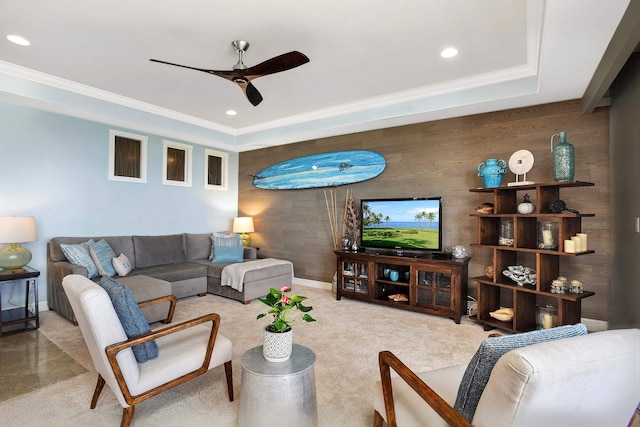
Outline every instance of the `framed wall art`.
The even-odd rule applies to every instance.
[[[109,180],[139,183],[147,183],[147,149],[148,137],[134,134],[117,130],[110,130],[109,135],[109,169],[108,178]]]
[[[192,154],[193,148],[191,145],[165,140],[163,142],[163,184],[168,185],[190,187],[192,186]]]
[[[224,191],[228,191],[228,153],[209,149],[205,149],[205,169],[204,185],[206,189],[220,190]]]

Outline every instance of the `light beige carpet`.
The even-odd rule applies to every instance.
[[[338,302],[330,291],[294,285],[294,293],[307,296],[314,309],[311,313],[318,321],[314,323],[304,323],[294,328],[294,342],[311,348],[317,355],[315,367],[319,421],[321,426],[371,426],[373,421],[373,383],[379,379],[377,357],[380,350],[391,350],[411,368],[418,371],[438,368],[468,362],[480,343],[488,334],[483,328],[465,317],[459,326],[447,318],[415,313],[344,299]],[[218,312],[222,319],[220,332],[232,340],[234,345],[233,370],[236,399],[232,403],[227,400],[223,368],[219,367],[194,380],[137,405],[132,426],[235,426],[240,402],[241,356],[246,350],[262,344],[262,332],[266,320],[255,320],[257,314],[266,311],[267,306],[255,301],[247,306],[225,298],[209,295],[179,300],[174,323],[209,312]],[[53,312],[41,313],[41,332],[86,368],[89,372],[0,403],[0,418],[11,425],[68,426],[72,425],[119,426],[122,409],[109,389],[105,388],[94,411],[88,408],[97,377],[79,329]]]

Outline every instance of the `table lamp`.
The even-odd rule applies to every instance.
[[[241,238],[243,246],[247,247],[251,245],[251,237],[246,233],[255,232],[254,228],[253,221],[252,217],[235,217],[233,224],[233,233],[240,233]]]
[[[21,269],[31,261],[32,255],[30,251],[20,245],[20,243],[37,241],[37,235],[35,221],[34,217],[14,217],[0,217],[0,243],[9,243],[10,245],[0,249],[0,268],[7,270]]]

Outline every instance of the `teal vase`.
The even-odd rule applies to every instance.
[[[488,159],[478,165],[478,176],[482,177],[484,184],[486,188],[495,188],[500,187],[503,178],[506,172],[506,168],[507,164],[505,160],[499,159]]]
[[[553,155],[554,173],[554,179],[559,182],[568,181],[573,181],[575,173],[575,161],[574,146],[566,141],[566,132],[560,132],[551,136],[551,150]],[[556,135],[560,141],[554,148],[553,144]]]

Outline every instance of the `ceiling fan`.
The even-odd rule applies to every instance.
[[[263,99],[260,93],[250,81],[256,78],[288,70],[299,66],[309,62],[309,58],[305,55],[297,51],[292,51],[272,58],[252,67],[247,67],[243,62],[243,55],[249,47],[249,43],[242,40],[236,40],[231,43],[238,53],[238,61],[230,71],[225,71],[205,69],[167,62],[155,59],[150,59],[150,61],[191,69],[204,72],[218,76],[236,83],[243,91],[252,105],[257,106]]]

